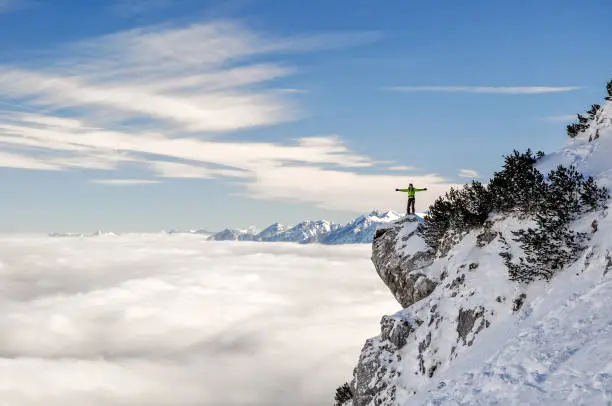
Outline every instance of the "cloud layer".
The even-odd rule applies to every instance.
[[[386,87],[384,90],[400,92],[448,92],[471,93],[507,94],[533,94],[552,93],[572,91],[580,89],[580,87],[572,86],[557,87],[543,86],[522,86],[518,87],[498,86],[397,86],[393,87]]]
[[[478,172],[474,170],[468,169],[460,169],[459,172],[459,176],[465,178],[478,178],[479,176]]]
[[[376,326],[382,314],[394,311],[399,307],[372,269],[367,245],[334,247],[265,243],[208,243],[194,236],[135,236],[83,238],[1,238],[0,262],[0,352],[0,403],[23,406],[44,404],[50,406],[105,405],[305,405],[333,403],[334,389],[349,378],[364,340],[377,333]]]
[[[185,26],[159,26],[131,30],[67,45],[35,63],[0,66],[0,100],[6,108],[0,111],[0,145],[6,155],[0,165],[35,170],[104,170],[113,172],[107,184],[131,184],[133,179],[120,180],[122,169],[135,166],[149,171],[151,183],[172,178],[220,179],[232,183],[251,198],[304,202],[327,208],[360,212],[387,207],[398,198],[391,191],[410,182],[426,186],[434,192],[420,199],[421,211],[435,197],[434,193],[448,189],[447,180],[436,174],[367,173],[381,164],[371,158],[352,152],[338,135],[327,135],[293,139],[272,143],[249,139],[222,141],[221,135],[298,120],[303,114],[295,100],[308,90],[274,86],[274,80],[292,75],[297,69],[279,61],[284,54],[314,52],[358,45],[374,41],[378,34],[366,32],[280,37],[256,31],[234,21],[213,21]]]

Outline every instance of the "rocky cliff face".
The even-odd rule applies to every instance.
[[[406,217],[377,230],[373,243],[372,260],[377,272],[403,309],[381,319],[381,334],[366,341],[350,383],[353,399],[343,404],[357,406],[372,406],[464,404],[531,404],[554,400],[555,404],[604,404],[612,398],[612,383],[609,367],[612,363],[612,350],[602,350],[612,344],[612,312],[600,303],[612,290],[612,218],[606,210],[583,215],[571,225],[574,231],[588,233],[588,245],[577,260],[559,272],[551,282],[539,281],[529,284],[510,281],[502,254],[521,255],[512,232],[531,227],[530,220],[511,215],[491,217],[481,228],[446,239],[436,253],[427,246],[418,231],[419,222]],[[593,175],[600,185],[612,186],[612,105],[607,103],[585,134],[575,139],[560,152],[546,156],[540,164],[544,171],[561,164],[575,166],[586,175]],[[588,353],[564,367],[582,346],[595,355]]]
[[[427,247],[425,243],[416,233],[420,223],[414,218],[410,216],[397,221],[386,228],[378,228],[373,243],[372,260],[379,275],[401,305],[407,307],[428,296],[436,286],[436,282],[418,270],[423,270],[433,263],[434,252]]]
[[[407,218],[379,232],[373,244],[373,259],[378,272],[404,309],[381,319],[381,335],[367,340],[360,355],[351,384],[354,406],[381,406],[448,403],[427,403],[422,398],[422,393],[441,377],[462,357],[473,356],[472,347],[478,352],[495,354],[497,342],[492,336],[498,335],[504,340],[516,340],[503,334],[502,328],[533,312],[533,304],[545,297],[547,289],[556,289],[554,283],[539,282],[530,285],[509,281],[500,253],[512,248],[512,232],[525,227],[525,220],[509,217],[500,217],[465,235],[444,254],[434,257],[431,251],[423,250],[419,235],[415,233],[416,224]],[[612,219],[604,212],[581,219],[577,227],[587,227],[596,218],[600,227],[592,235],[591,246],[567,273],[569,278],[589,278],[593,288],[606,279],[612,288],[612,256],[610,248],[612,244]],[[565,280],[565,289],[571,289],[573,281]],[[420,403],[413,403],[414,396],[420,394]],[[427,390],[442,392],[441,387]],[[612,314],[610,314],[610,330],[612,334]],[[577,293],[567,293],[569,300]],[[445,391],[442,399],[450,401]],[[439,385],[447,385],[441,379]]]
[[[381,335],[370,339],[366,342],[354,372],[352,384],[355,406],[400,404],[411,397],[433,377],[449,367],[451,362],[476,342],[479,334],[499,320],[511,316],[519,307],[524,293],[522,287],[508,281],[500,254],[505,249],[503,241],[518,224],[515,220],[508,219],[489,224],[486,228],[469,233],[444,253],[436,257],[417,233],[418,224],[410,219],[405,219],[384,230],[380,230],[373,244],[373,261],[379,274],[404,309],[393,315],[383,317],[381,323]]]

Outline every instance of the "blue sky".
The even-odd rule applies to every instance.
[[[132,0],[102,1],[54,0],[0,0],[0,181],[3,186],[0,232],[117,230],[152,231],[171,228],[264,226],[274,221],[293,223],[308,218],[344,221],[373,209],[404,209],[405,197],[393,190],[410,182],[429,189],[416,200],[419,211],[451,186],[475,179],[486,181],[511,149],[557,150],[567,141],[563,131],[571,116],[602,100],[605,82],[611,77],[612,55],[605,40],[612,6],[608,1],[442,1],[420,2],[397,0],[312,1],[250,0],[206,1]]]

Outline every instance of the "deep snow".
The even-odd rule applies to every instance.
[[[582,259],[555,277],[551,283],[538,282],[524,289],[528,299],[516,315],[499,315],[492,329],[482,332],[473,346],[465,351],[442,375],[432,380],[413,398],[407,401],[406,405],[608,405],[612,400],[612,273],[609,254],[600,244],[610,245],[612,220],[608,217],[599,221],[604,231],[593,239],[594,246],[586,252]],[[493,290],[489,279],[483,286]]]

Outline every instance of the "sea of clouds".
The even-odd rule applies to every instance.
[[[208,242],[193,235],[130,235],[121,237],[63,238],[20,236],[0,236],[0,405],[92,406],[105,405],[331,405],[335,388],[350,378],[365,339],[377,334],[378,321],[383,314],[396,311],[399,307],[376,274],[370,261],[370,245],[330,246],[271,243]]]

